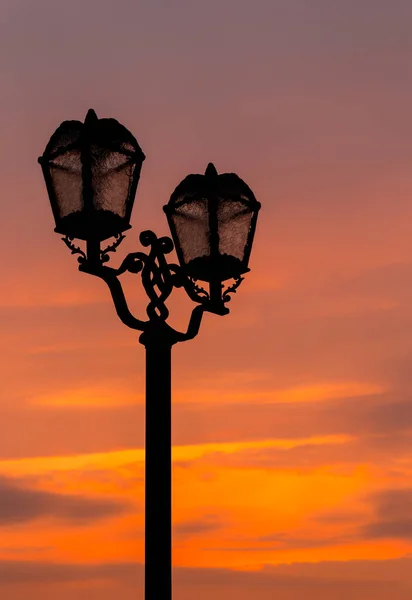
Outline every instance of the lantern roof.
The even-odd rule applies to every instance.
[[[136,139],[130,131],[115,119],[111,118],[98,118],[96,112],[91,108],[87,114],[84,123],[78,120],[67,120],[62,122],[52,135],[39,162],[47,160],[52,160],[61,154],[70,150],[80,149],[85,137],[95,144],[110,150],[116,150],[126,154],[137,154],[140,160],[144,160],[145,156]]]
[[[208,198],[211,193],[217,194],[220,199],[242,201],[259,209],[260,204],[256,199],[250,187],[237,175],[233,173],[218,173],[213,163],[209,163],[204,174],[191,174],[185,177],[178,185],[172,194],[168,203],[163,209],[167,212],[169,207],[176,207],[195,198]]]

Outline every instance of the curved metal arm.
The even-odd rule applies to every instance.
[[[193,310],[190,319],[186,333],[176,331],[176,341],[179,342],[190,340],[195,338],[199,331],[203,315],[206,309],[202,306],[196,306]]]
[[[183,287],[190,299],[195,302],[204,304],[211,299],[209,295],[202,287],[196,285],[193,281],[183,274],[182,269],[179,265],[173,263],[169,265],[169,269],[172,274],[173,280],[175,287]]]
[[[97,269],[89,267],[88,263],[84,262],[79,266],[79,270],[98,277],[105,281],[108,286],[111,293],[117,314],[123,323],[130,328],[137,330],[144,331],[147,322],[137,319],[129,310],[121,283],[118,278],[118,271],[109,267],[102,266]]]

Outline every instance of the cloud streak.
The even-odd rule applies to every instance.
[[[1,476],[0,481],[0,526],[7,527],[45,518],[54,518],[75,525],[87,525],[98,520],[117,516],[125,512],[127,504],[118,500],[95,498],[91,498],[84,495],[62,494],[35,489],[14,480]]]
[[[412,540],[412,488],[406,488],[402,489],[390,489],[379,492],[371,496],[370,500],[375,511],[376,519],[365,526],[362,531],[362,535],[374,539],[391,539]]]

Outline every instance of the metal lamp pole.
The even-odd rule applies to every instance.
[[[173,240],[168,237],[159,238],[151,231],[142,232],[139,239],[146,252],[129,253],[117,269],[107,266],[110,256],[125,237],[123,232],[130,228],[129,222],[144,155],[133,135],[114,119],[98,119],[94,111],[90,109],[84,121],[64,121],[51,137],[43,155],[39,158],[56,224],[56,229],[71,252],[78,255],[79,270],[98,277],[108,285],[117,315],[125,325],[141,332],[139,340],[146,348],[145,523],[145,600],[172,600],[172,518],[171,495],[172,483],[171,432],[171,348],[177,343],[192,339],[198,334],[203,314],[207,311],[219,315],[228,314],[227,302],[243,280],[243,274],[249,271],[248,264],[260,205],[247,185],[234,174],[219,174],[211,163],[203,175],[189,175],[178,185],[165,208]],[[177,331],[167,323],[169,313],[166,302],[174,288],[183,288],[196,305],[191,314],[186,332]],[[146,320],[137,319],[129,309],[119,277],[126,272],[139,274],[148,299]],[[166,257],[175,248],[180,264],[168,263]],[[102,249],[100,243],[112,237],[114,242]],[[74,238],[85,241],[84,249],[74,243]],[[208,283],[209,292],[199,285],[198,280]],[[229,279],[234,283],[223,287]]]

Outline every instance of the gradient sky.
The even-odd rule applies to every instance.
[[[198,338],[174,349],[173,388],[175,590],[178,600],[273,600],[409,600],[412,596],[412,238],[412,77],[412,3],[408,0],[70,0],[0,0],[0,173],[2,204],[0,235],[2,243],[0,315],[0,595],[7,600],[83,600],[142,599],[143,517],[144,351],[133,332],[119,323],[103,282],[78,272],[75,260],[56,234],[37,159],[55,128],[65,119],[82,119],[92,106],[100,116],[117,118],[135,134],[146,155],[130,231],[113,263],[138,246],[138,231],[151,228],[164,235],[168,230],[161,208],[178,182],[190,172],[202,172],[210,160],[221,172],[236,171],[251,187],[262,204],[249,275],[232,301],[230,317],[206,316]],[[172,323],[185,327],[191,306],[177,292],[171,303]],[[127,279],[127,290],[136,311],[145,311],[139,278]]]

